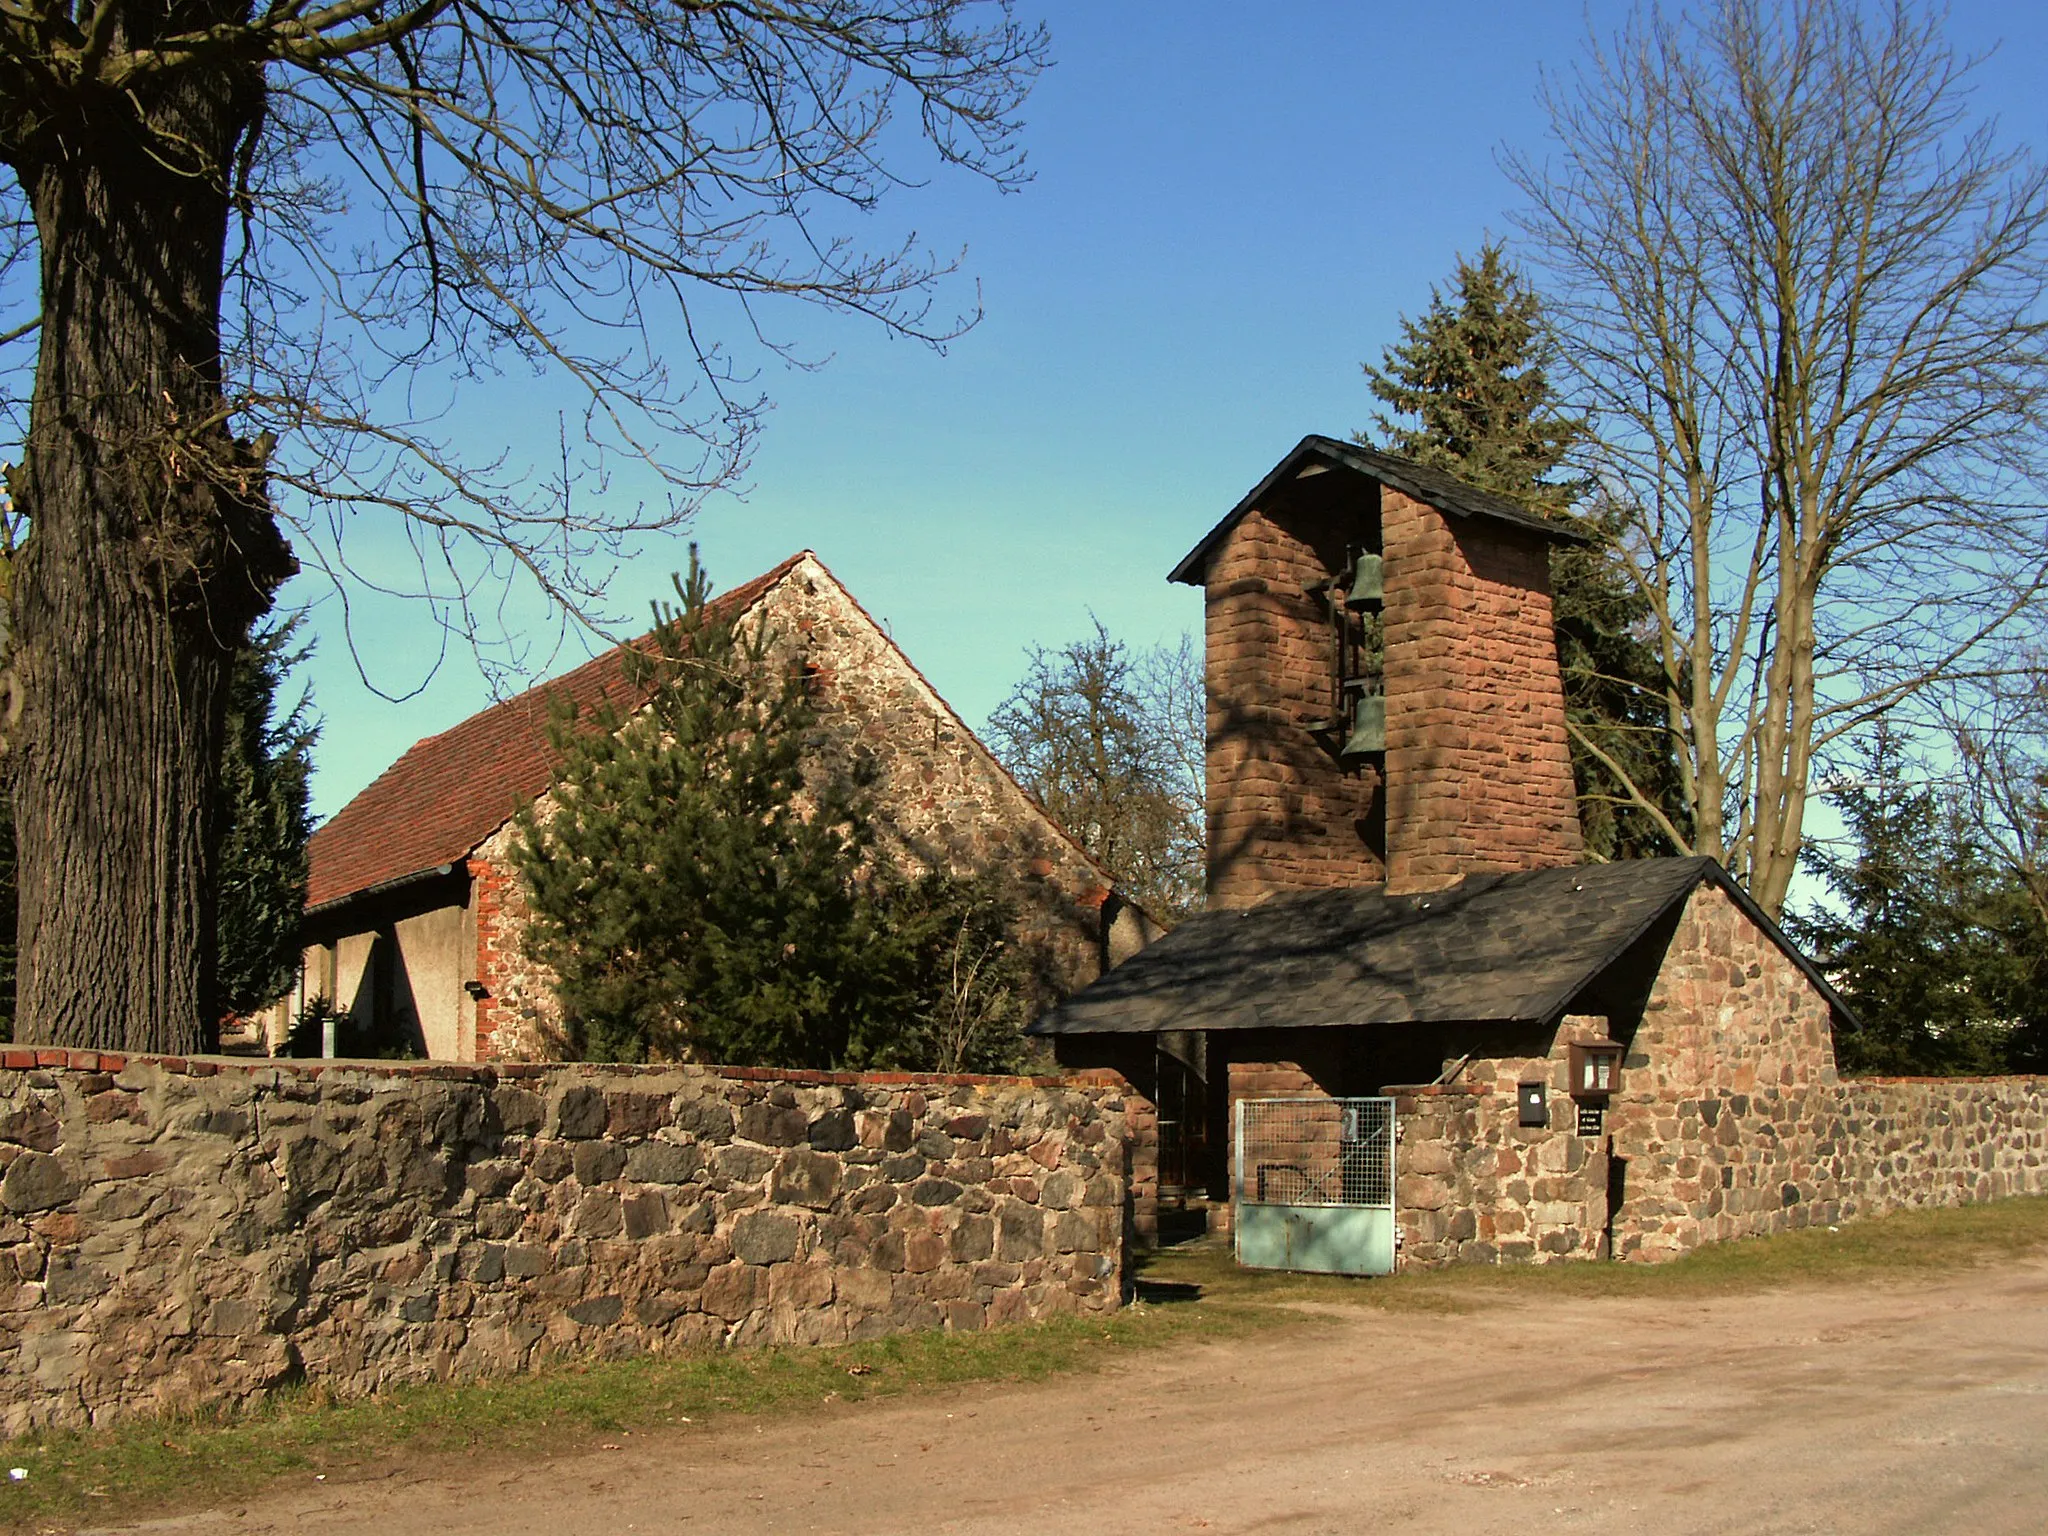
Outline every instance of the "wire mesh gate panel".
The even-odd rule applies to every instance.
[[[1392,1098],[1299,1097],[1239,1100],[1234,1113],[1234,1225],[1238,1263],[1251,1267],[1372,1275],[1392,1273],[1395,1256],[1394,1184],[1395,1119]]]

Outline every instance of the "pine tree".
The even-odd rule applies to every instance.
[[[1830,798],[1845,822],[1852,848],[1843,854],[1809,842],[1803,863],[1826,883],[1837,904],[1788,915],[1787,928],[1814,956],[1855,1011],[1861,1027],[1836,1033],[1837,1060],[1844,1071],[1893,1074],[1993,1073],[2006,1070],[2016,1036],[2028,1021],[2010,1011],[2029,991],[2038,944],[2014,944],[2015,907],[2025,905],[2011,878],[1983,857],[1960,818],[1922,778],[1918,784],[1906,744],[1895,732],[1881,728],[1862,751],[1855,778]]]
[[[852,775],[813,785],[804,772],[804,748],[816,716],[796,679],[774,676],[764,627],[740,635],[733,616],[707,604],[709,585],[693,551],[689,577],[675,582],[680,607],[658,603],[652,635],[624,652],[627,681],[647,705],[626,719],[606,708],[587,720],[563,714],[550,727],[562,762],[545,809],[521,813],[513,854],[531,901],[526,950],[553,970],[561,1012],[559,1052],[571,1058],[628,1061],[693,1057],[731,1064],[827,1067],[840,1064],[861,1034],[866,914],[855,880],[872,840],[864,800]]]
[[[292,648],[302,617],[297,614],[258,628],[238,653],[230,678],[228,731],[217,807],[219,916],[216,994],[224,1011],[248,1015],[276,1000],[292,985],[300,963],[299,937],[309,874],[307,848],[313,826],[310,810],[311,750],[317,735],[306,693],[281,719],[277,714],[279,689],[307,651]]]
[[[512,853],[530,901],[526,951],[553,970],[561,1013],[557,1053],[574,1059],[630,1061],[684,1059],[795,1068],[1011,1069],[1022,1055],[1019,1030],[1035,981],[1010,899],[992,880],[969,881],[944,870],[904,873],[876,843],[872,767],[819,716],[800,677],[777,660],[774,635],[708,602],[709,584],[693,550],[689,576],[676,582],[679,605],[657,605],[653,632],[622,657],[640,711],[558,716],[550,730],[562,762],[547,802],[520,815]]]
[[[1386,449],[1557,516],[1583,497],[1586,486],[1560,473],[1572,449],[1586,435],[1587,422],[1562,410],[1549,378],[1540,301],[1509,263],[1499,242],[1487,242],[1475,260],[1458,258],[1449,299],[1438,289],[1420,320],[1402,320],[1402,341],[1386,349],[1381,366],[1363,365],[1370,391],[1396,415],[1375,415],[1374,427]],[[1551,562],[1553,605],[1568,719],[1592,744],[1573,735],[1572,754],[1586,849],[1599,859],[1652,856],[1676,851],[1653,818],[1633,803],[1623,782],[1601,760],[1602,753],[1623,767],[1682,832],[1689,823],[1664,707],[1665,674],[1654,649],[1641,637],[1649,607],[1633,587],[1612,545],[1616,521],[1597,513],[1580,525],[1596,537],[1594,546],[1556,549]]]

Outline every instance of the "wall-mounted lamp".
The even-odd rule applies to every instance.
[[[1547,1127],[1549,1119],[1547,1107],[1545,1081],[1539,1080],[1524,1080],[1518,1084],[1518,1126],[1539,1128]]]
[[[1619,1088],[1619,1075],[1624,1049],[1621,1043],[1604,1036],[1571,1043],[1568,1051],[1571,1092],[1575,1098],[1604,1100]]]
[[[464,990],[473,999],[479,1001],[487,999],[490,995],[488,988],[478,980],[471,979],[463,983]]]

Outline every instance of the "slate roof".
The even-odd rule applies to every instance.
[[[440,734],[419,741],[312,835],[308,911],[462,860],[516,812],[546,791],[558,761],[546,732],[553,700],[566,698],[584,712],[606,702],[625,710],[638,704],[624,678],[623,647],[615,648],[559,677],[485,709]],[[810,553],[806,550],[712,601],[718,611],[744,613]]]
[[[1439,1023],[1547,1022],[1703,881],[1719,885],[1795,961],[1841,1015],[1849,1009],[1814,967],[1711,858],[1669,858],[1468,877],[1453,889],[1414,896],[1387,896],[1381,887],[1346,889],[1272,900],[1248,910],[1211,912],[1190,919],[1036,1021],[1028,1031],[1040,1035]]]
[[[1267,499],[1275,487],[1299,476],[1304,469],[1317,464],[1361,473],[1452,515],[1502,521],[1558,542],[1587,543],[1589,537],[1568,522],[1540,515],[1520,503],[1415,462],[1319,434],[1304,437],[1170,572],[1169,581],[1201,585],[1209,554],[1244,514]]]

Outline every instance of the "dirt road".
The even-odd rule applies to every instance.
[[[898,1532],[1972,1532],[2048,1532],[2048,1262],[2035,1261],[1865,1290],[1807,1289],[1696,1302],[1497,1301],[1454,1317],[1337,1311],[1312,1328],[1125,1358],[1114,1370],[1028,1387],[977,1387],[911,1402],[831,1408],[809,1418],[696,1426],[541,1465],[438,1467],[429,1475],[304,1488],[253,1505],[134,1527],[189,1536],[367,1532],[382,1536],[557,1536],[561,1533]]]

